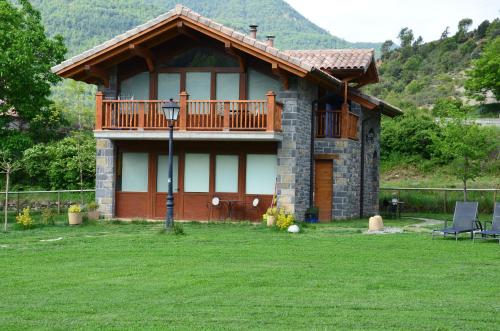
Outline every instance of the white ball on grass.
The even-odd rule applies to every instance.
[[[298,233],[300,230],[299,226],[294,224],[295,225],[290,225],[287,230],[290,233]]]

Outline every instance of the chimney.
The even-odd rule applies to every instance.
[[[275,36],[271,35],[267,35],[269,36],[266,36],[267,40],[267,46],[272,47],[274,47],[274,42]]]
[[[256,34],[257,36],[257,31],[258,25],[251,25],[249,26],[250,28],[250,37],[254,39],[257,39]]]

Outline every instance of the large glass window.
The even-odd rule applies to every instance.
[[[275,187],[277,172],[277,155],[249,154],[247,155],[246,172],[246,194],[267,194],[271,195],[275,193]]]
[[[180,73],[158,73],[158,100],[168,100],[172,97],[175,101],[179,98],[180,86]]]
[[[216,100],[239,100],[239,83],[240,77],[239,73],[217,73],[216,78]]]
[[[280,85],[279,81],[273,78],[258,71],[248,68],[248,100],[264,100],[268,91],[272,91],[276,93],[280,90]]]
[[[168,155],[159,155],[157,165],[157,192],[168,192],[168,170],[169,172],[168,163]],[[173,192],[178,192],[178,156],[174,154],[173,159]]]
[[[186,90],[191,100],[210,100],[211,84],[211,72],[186,72]]]
[[[121,190],[124,192],[148,192],[148,153],[122,153],[122,174]]]
[[[193,48],[174,57],[162,65],[166,67],[239,67],[238,61],[234,58],[227,55],[222,52],[215,51],[209,48],[204,48],[196,47],[198,48]]]
[[[215,188],[216,192],[225,192],[234,193],[238,192],[238,155],[216,155],[216,161]]]
[[[144,100],[149,100],[149,81],[150,75],[147,71],[142,73],[138,74],[122,81],[120,87],[120,96],[125,99]]]
[[[184,186],[184,192],[209,192],[209,184],[210,162],[210,158],[209,154],[186,153],[185,156]]]

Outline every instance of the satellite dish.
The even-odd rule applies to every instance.
[[[253,199],[252,203],[253,207],[257,207],[258,206],[260,201],[259,198],[254,198],[256,199]]]
[[[220,199],[217,197],[213,197],[215,198],[212,198],[211,202],[213,206],[218,206],[220,203]]]

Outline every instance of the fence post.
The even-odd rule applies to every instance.
[[[447,213],[447,192],[448,191],[444,190],[444,206],[443,204],[444,209],[444,213]]]
[[[61,204],[60,191],[57,191],[57,209],[59,215],[60,213],[60,208]]]

